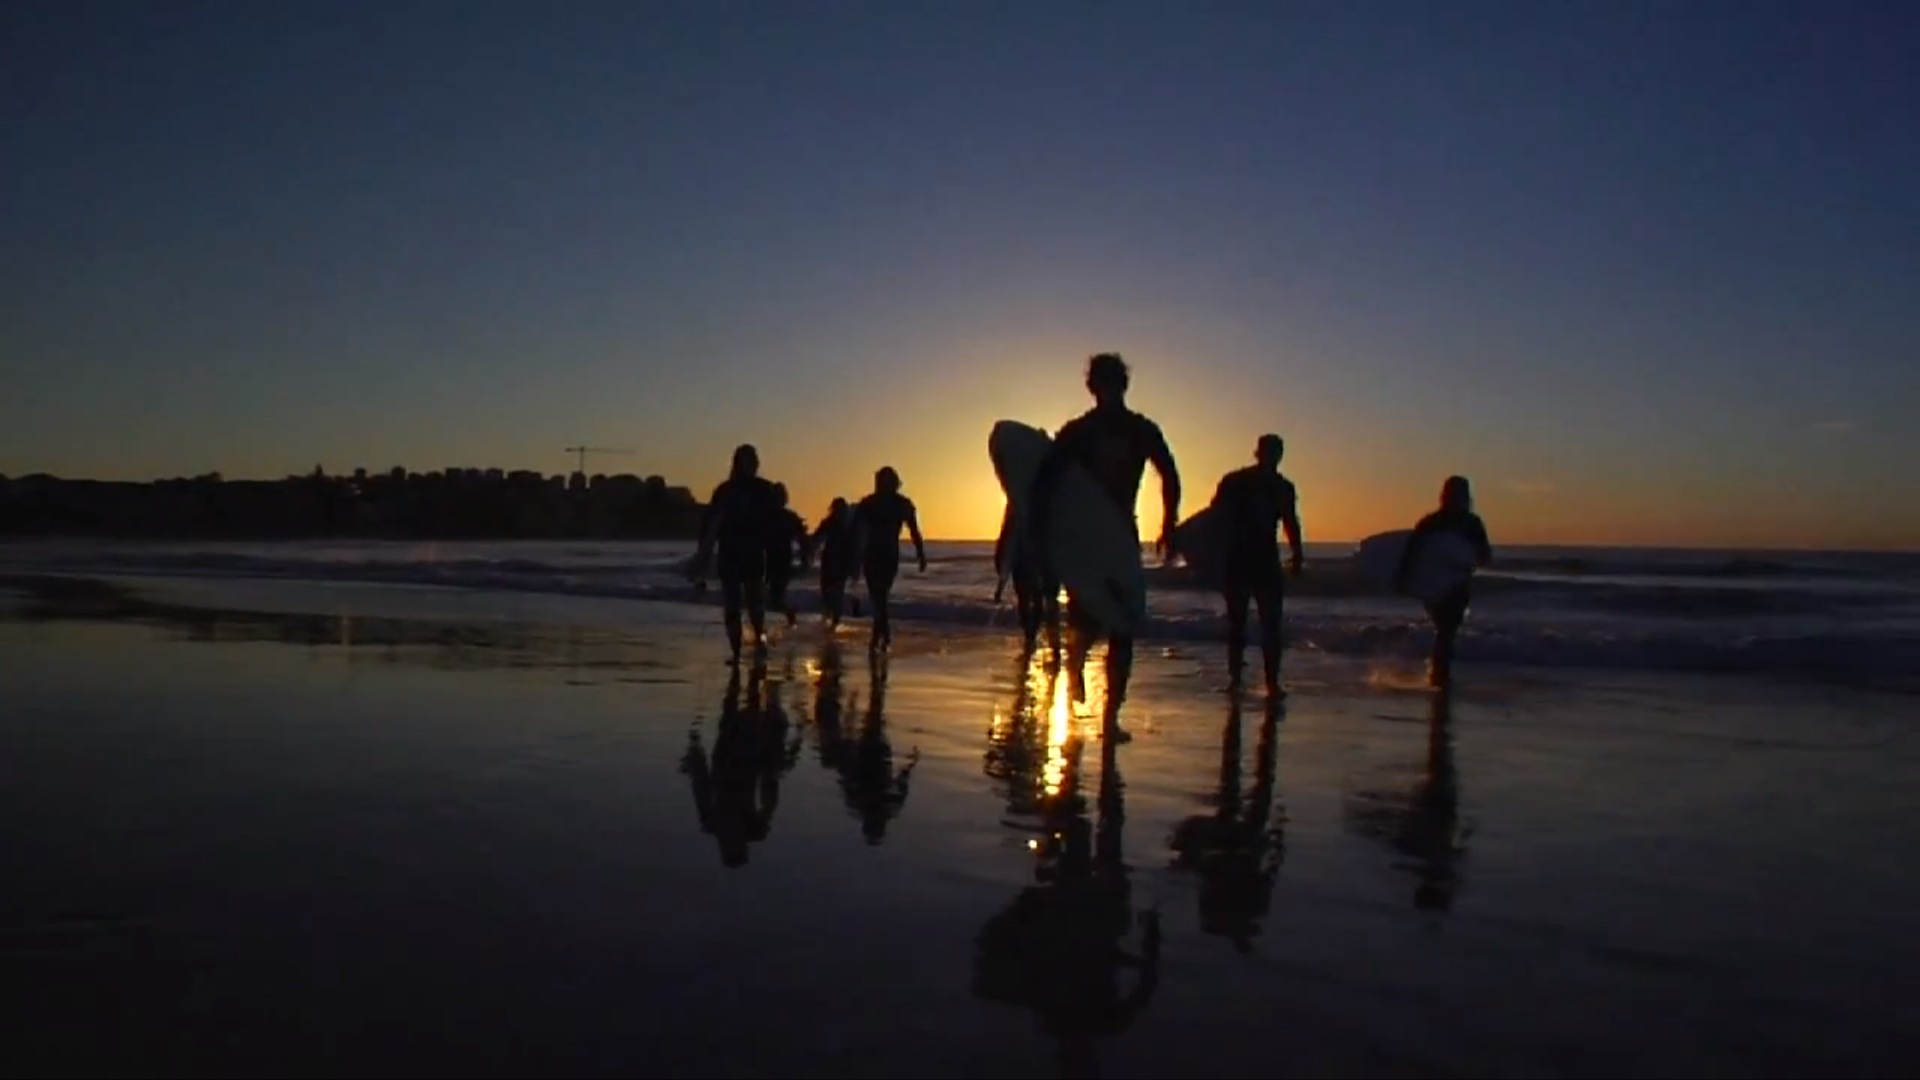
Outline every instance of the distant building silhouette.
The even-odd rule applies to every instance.
[[[0,479],[0,535],[242,539],[327,537],[402,538],[690,538],[696,535],[702,508],[689,488],[669,485],[660,476],[549,476],[526,470],[455,468],[420,475],[396,466],[382,474],[359,468],[338,477],[318,466],[310,473],[277,481],[227,481],[217,472],[145,483],[68,480],[44,474]]]

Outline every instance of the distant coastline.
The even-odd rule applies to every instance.
[[[422,473],[401,469],[333,475],[318,467],[311,473],[275,481],[226,480],[217,474],[139,482],[68,479],[42,474],[0,479],[0,538],[83,536],[134,539],[292,540],[338,538],[382,539],[691,539],[697,537],[703,506],[688,487],[670,485],[660,476],[582,474],[551,476],[529,471],[459,468]]]

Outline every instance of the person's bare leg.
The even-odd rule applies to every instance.
[[[742,648],[742,600],[743,590],[742,583],[733,579],[725,579],[722,584],[723,606],[723,621],[730,650],[732,662],[738,662]]]
[[[749,579],[743,585],[743,598],[755,637],[756,651],[764,651],[766,647],[766,634],[765,625],[766,617],[765,588],[764,581]]]
[[[1132,736],[1120,723],[1120,709],[1124,704],[1133,666],[1134,642],[1131,635],[1113,635],[1109,640],[1106,660],[1108,700],[1106,714],[1109,719],[1105,725],[1107,736],[1121,743],[1130,741]]]

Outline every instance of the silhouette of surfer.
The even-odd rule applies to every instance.
[[[703,515],[700,545],[695,557],[695,578],[703,583],[710,560],[723,588],[723,617],[733,662],[738,663],[742,647],[742,615],[743,607],[755,634],[756,649],[765,649],[765,585],[767,573],[767,540],[778,503],[771,484],[758,475],[760,462],[756,447],[744,443],[735,449],[728,478],[715,487]]]
[[[1280,694],[1279,672],[1282,655],[1282,635],[1285,583],[1280,564],[1277,531],[1283,528],[1291,551],[1286,570],[1297,575],[1303,562],[1301,529],[1297,514],[1297,494],[1293,484],[1279,470],[1285,443],[1277,434],[1265,434],[1257,440],[1254,464],[1226,474],[1217,486],[1211,505],[1223,518],[1222,590],[1226,604],[1229,670],[1232,685],[1237,688],[1241,682],[1246,642],[1246,623],[1250,605],[1257,606],[1266,689],[1270,696]]]
[[[796,613],[787,593],[797,558],[804,563],[809,536],[804,521],[789,506],[789,494],[784,483],[772,483],[771,488],[774,504],[770,515],[766,560],[767,607],[784,613],[789,627],[797,621]]]
[[[876,471],[874,491],[861,499],[854,512],[856,529],[865,532],[861,571],[866,580],[872,612],[871,649],[882,650],[891,646],[890,594],[898,575],[900,558],[899,535],[903,527],[907,529],[915,547],[919,570],[924,573],[927,567],[924,541],[913,502],[902,494],[900,477],[890,465]]]
[[[1470,483],[1466,477],[1456,475],[1448,478],[1441,489],[1438,509],[1420,519],[1405,546],[1393,579],[1394,591],[1405,593],[1412,570],[1425,544],[1435,536],[1450,533],[1463,537],[1473,546],[1478,565],[1485,566],[1493,559],[1490,544],[1483,520],[1473,511]],[[1457,637],[1471,602],[1471,575],[1465,575],[1457,585],[1439,598],[1424,603],[1435,633],[1428,673],[1430,685],[1438,687],[1451,685],[1451,671]]]
[[[1052,494],[1065,468],[1076,463],[1085,469],[1133,527],[1136,549],[1139,541],[1134,506],[1147,463],[1153,464],[1161,479],[1163,507],[1162,529],[1155,547],[1164,558],[1173,554],[1173,528],[1178,521],[1181,487],[1176,464],[1159,425],[1125,405],[1131,375],[1121,355],[1101,352],[1088,360],[1085,385],[1096,401],[1092,409],[1061,427],[1035,478],[1030,499],[1035,550],[1044,556],[1051,522]],[[1068,618],[1076,633],[1074,669],[1082,663],[1089,643],[1083,639],[1096,630],[1106,631],[1110,727],[1113,734],[1124,741],[1129,736],[1117,723],[1118,708],[1125,696],[1133,659],[1132,628],[1092,627],[1069,596]],[[1058,580],[1057,567],[1046,567],[1046,576]]]
[[[831,627],[838,627],[846,606],[846,586],[858,571],[858,560],[853,521],[853,511],[846,499],[837,496],[808,540],[817,562],[823,616]]]
[[[1034,652],[1042,627],[1048,631],[1050,644],[1057,652],[1059,641],[1058,585],[1051,578],[1031,542],[1016,526],[1013,503],[1008,502],[994,552],[995,573],[1014,587],[1016,607],[1023,635],[1024,651]],[[996,590],[995,601],[1001,600],[1001,593]]]

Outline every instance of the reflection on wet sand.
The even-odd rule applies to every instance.
[[[1006,802],[1012,815],[1038,817],[1038,823],[1006,823],[1039,834],[1031,843],[1035,884],[1025,887],[1007,908],[990,918],[977,937],[973,992],[979,998],[1030,1008],[1058,1041],[1062,1076],[1097,1076],[1096,1038],[1126,1031],[1157,989],[1161,935],[1157,911],[1140,915],[1141,945],[1137,956],[1124,947],[1136,924],[1129,867],[1123,858],[1124,784],[1116,764],[1119,739],[1101,738],[1096,821],[1088,821],[1080,767],[1087,734],[1074,710],[1070,690],[1038,656],[1032,660],[1010,711],[997,719],[989,736],[987,771],[1007,784]],[[1117,719],[1107,707],[1104,680],[1096,674],[1086,687],[1087,705],[1110,727]],[[1122,992],[1122,968],[1138,971],[1132,989]],[[1046,702],[1044,751],[1035,742],[1043,721],[1037,702]]]
[[[715,839],[722,864],[731,868],[747,864],[751,844],[767,840],[779,801],[781,779],[798,758],[798,739],[788,745],[789,723],[779,700],[781,684],[768,682],[765,667],[756,664],[748,677],[743,704],[741,675],[737,666],[729,679],[710,753],[704,749],[698,726],[691,730],[680,770],[688,776],[700,829]]]
[[[1459,885],[1458,864],[1472,830],[1460,819],[1458,778],[1454,760],[1451,694],[1443,690],[1432,697],[1427,727],[1425,768],[1410,790],[1364,790],[1348,793],[1343,814],[1348,828],[1360,835],[1386,844],[1405,857],[1394,867],[1412,872],[1417,878],[1412,904],[1419,909],[1440,912],[1450,910]]]
[[[886,654],[869,654],[867,700],[863,710],[858,692],[846,692],[843,648],[831,636],[824,644],[818,659],[806,665],[814,687],[809,718],[820,766],[835,774],[846,810],[859,822],[862,836],[869,846],[883,843],[889,824],[903,812],[919,756],[918,747],[909,748],[902,764],[897,763],[885,713],[888,660]],[[846,719],[849,713],[856,717],[850,725]]]
[[[1172,838],[1176,867],[1197,872],[1201,879],[1199,902],[1202,931],[1231,939],[1237,951],[1248,952],[1270,907],[1274,884],[1285,856],[1285,809],[1276,805],[1277,738],[1282,709],[1279,699],[1268,698],[1264,705],[1255,756],[1255,776],[1252,790],[1242,797],[1242,709],[1238,695],[1232,695],[1222,738],[1220,769],[1213,814],[1190,817],[1178,825]]]
[[[364,616],[201,607],[152,599],[121,585],[91,579],[0,575],[0,588],[17,589],[25,598],[15,606],[14,617],[26,622],[109,621],[151,626],[180,639],[201,643],[267,642],[344,650],[346,662],[422,666],[443,670],[468,671],[507,668],[561,669],[571,671],[575,682],[595,676],[626,682],[680,681],[675,664],[654,654],[657,647],[633,635],[578,626],[412,617]]]
[[[1060,666],[1054,658],[1038,659],[1029,654],[1022,656],[1011,709],[996,711],[989,728],[983,769],[987,776],[1005,785],[1007,813],[1018,816],[1040,816],[1045,812],[1051,795],[1056,795],[1070,769],[1077,769],[1077,757],[1084,742],[1073,735],[1071,711],[1056,707]]]
[[[840,785],[847,810],[860,821],[862,835],[869,845],[879,845],[884,839],[889,823],[903,811],[909,791],[911,775],[919,759],[918,747],[909,749],[903,765],[896,769],[893,748],[886,726],[885,703],[888,659],[885,654],[870,654],[868,700],[864,713],[860,713],[857,693],[851,697],[848,710],[860,714],[859,724],[841,761]]]
[[[813,685],[813,696],[809,719],[813,729],[818,760],[822,767],[837,774],[842,771],[850,749],[842,725],[843,705],[846,692],[843,684],[844,670],[843,652],[836,639],[829,637],[823,647],[819,660],[808,665]]]

